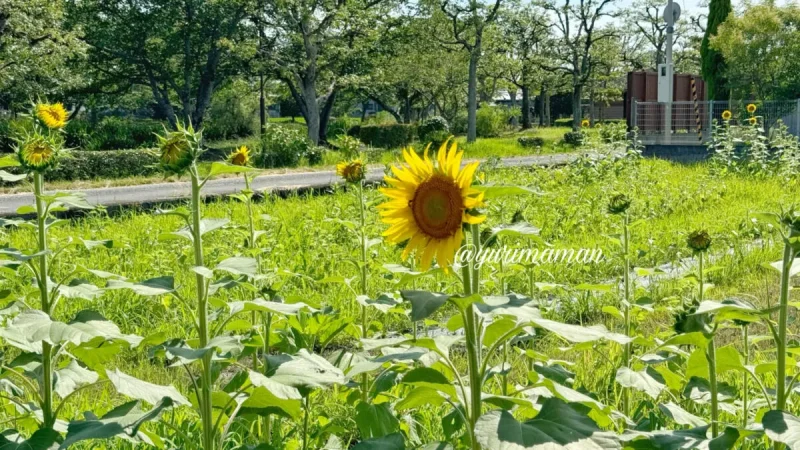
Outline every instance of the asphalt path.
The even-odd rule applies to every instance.
[[[149,204],[167,203],[189,198],[191,193],[190,182],[171,182],[79,190],[90,204],[113,207]],[[257,177],[252,183],[251,188],[257,192],[284,191],[325,188],[341,181],[334,171],[316,171],[279,174],[268,174]],[[575,158],[575,154],[551,154],[503,158],[499,165],[509,167],[534,166],[551,166],[564,164]],[[203,195],[207,197],[223,196],[241,191],[244,187],[244,182],[241,177],[210,180],[203,189]],[[0,217],[17,217],[16,211],[21,207],[34,204],[33,194],[28,193],[0,195]],[[380,181],[384,174],[384,168],[373,167],[368,170],[367,181],[374,182]]]

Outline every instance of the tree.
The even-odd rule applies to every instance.
[[[260,17],[264,57],[272,63],[275,75],[287,85],[307,124],[309,137],[314,143],[325,142],[328,122],[338,91],[342,88],[346,76],[359,73],[363,65],[361,60],[368,57],[372,46],[380,37],[381,25],[388,16],[390,6],[388,0],[354,0],[350,2],[343,0],[268,0]]]
[[[710,42],[712,37],[716,35],[718,28],[728,17],[731,13],[732,9],[730,0],[712,0],[709,4],[709,13],[704,36],[701,45],[701,72],[706,84],[706,89],[710,100],[728,100],[729,92],[725,75],[726,70],[725,61],[721,53],[711,47]]]
[[[593,57],[592,50],[595,44],[606,39],[616,36],[615,30],[611,27],[599,28],[598,23],[604,17],[614,17],[618,14],[608,11],[614,0],[582,0],[577,4],[572,3],[573,0],[565,0],[560,4],[553,0],[545,0],[542,6],[554,16],[553,26],[558,36],[558,48],[554,53],[554,57],[561,64],[551,69],[564,71],[571,77],[572,85],[572,97],[573,129],[578,130],[581,123],[581,103],[584,87],[590,78],[597,63]]]
[[[665,63],[667,24],[662,15],[665,3],[661,0],[636,0],[625,12],[627,34],[643,38],[649,45],[650,62],[646,65],[654,70],[660,64]],[[673,50],[674,64],[679,64],[679,60],[683,57],[680,44],[682,37],[688,35],[688,23],[685,19],[681,19],[676,22],[673,37],[673,47],[679,47]]]
[[[726,77],[728,85],[735,97],[746,99],[751,98],[762,100],[785,99],[794,99],[800,97],[800,9],[797,5],[779,6],[766,3],[747,8],[741,17],[732,16],[717,28],[717,34],[711,40],[711,48],[718,51],[726,63]]]
[[[201,127],[216,86],[238,71],[239,50],[246,48],[247,32],[245,19],[251,15],[254,5],[250,0],[213,1],[209,0],[130,0],[123,2],[115,0],[68,0],[70,21],[74,29],[82,32],[89,49],[89,62],[94,71],[94,85],[101,91],[107,86],[116,86],[121,90],[138,84],[149,89],[158,107],[174,127],[177,116],[192,123],[196,128]]]
[[[81,58],[85,49],[75,33],[63,29],[64,15],[64,3],[44,0],[2,0],[0,4],[0,101],[12,109],[38,96],[46,97],[50,95],[63,96],[66,91],[79,83],[79,79],[67,66],[67,62],[72,59]]]
[[[521,109],[522,128],[527,129],[531,127],[531,90],[536,78],[542,78],[540,73],[545,57],[543,53],[542,44],[547,38],[547,33],[549,25],[545,16],[534,5],[516,6],[509,10],[498,19],[507,47],[508,64],[506,74],[508,81],[513,84],[514,89],[519,88],[522,94]]]
[[[477,136],[476,129],[476,124],[478,96],[478,67],[483,49],[483,41],[484,31],[496,20],[502,0],[495,0],[487,5],[477,0],[435,0],[444,20],[433,17],[432,22],[435,26],[433,36],[438,38],[443,35],[441,26],[449,27],[449,39],[439,39],[443,44],[451,47],[454,46],[465,50],[469,57],[468,66],[467,113],[467,142],[474,142]]]

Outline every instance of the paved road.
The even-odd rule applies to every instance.
[[[172,183],[163,183],[91,189],[83,190],[89,203],[94,205],[113,206],[121,206],[167,202],[188,198],[190,194],[190,182],[174,182]],[[256,192],[327,187],[340,181],[333,171],[310,172],[266,175],[259,176],[253,181],[252,188]],[[573,154],[554,154],[504,158],[501,163],[504,166],[547,166],[564,164],[575,158]],[[204,196],[220,196],[238,192],[244,188],[243,180],[239,177],[210,180],[203,189]],[[33,204],[33,194],[18,194],[0,195],[0,217],[14,217],[19,207]],[[383,176],[383,168],[371,168],[367,175],[367,181],[379,181]]]

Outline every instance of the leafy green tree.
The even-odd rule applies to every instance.
[[[216,87],[238,72],[243,51],[252,51],[252,45],[247,45],[248,35],[245,19],[252,15],[255,5],[251,0],[231,0],[222,2],[205,0],[132,0],[124,2],[113,0],[68,0],[68,12],[72,28],[83,33],[85,42],[89,44],[89,63],[93,69],[96,85],[117,85],[123,88],[138,85],[148,87],[159,109],[175,125],[177,115],[189,121],[197,128],[202,125]]]
[[[761,100],[784,99],[794,99],[800,96],[800,9],[797,5],[778,6],[766,3],[749,7],[740,18],[732,16],[718,28],[717,33],[711,40],[711,47],[720,52],[726,63],[726,78],[734,98],[755,98]]]
[[[709,7],[709,13],[703,39],[701,45],[701,72],[706,84],[707,93],[710,100],[728,100],[729,92],[725,76],[726,68],[725,61],[722,54],[713,48],[710,44],[712,37],[717,34],[718,28],[728,17],[732,11],[730,0],[711,0]]]
[[[80,82],[79,78],[68,69],[67,61],[82,57],[85,47],[81,42],[77,33],[64,30],[64,3],[44,0],[2,0],[0,4],[0,102],[11,108],[18,108],[38,96],[60,96]]]
[[[485,4],[477,0],[434,0],[434,7],[440,11],[435,11],[431,19],[433,37],[448,36],[439,41],[450,48],[459,48],[469,55],[468,70],[467,103],[467,142],[474,142],[477,136],[476,129],[476,117],[478,98],[478,67],[483,51],[484,32],[497,18],[502,0],[495,0],[489,3]]]
[[[531,128],[531,92],[533,83],[542,79],[541,69],[546,60],[543,48],[548,37],[548,30],[549,24],[542,11],[531,5],[515,5],[502,15],[498,22],[507,45],[506,56],[508,63],[506,67],[506,77],[515,89],[519,88],[522,94],[521,105],[521,120],[523,129]]]
[[[558,65],[551,69],[563,71],[571,78],[572,86],[572,107],[573,119],[572,126],[574,130],[580,129],[582,109],[581,103],[584,89],[597,65],[597,59],[593,57],[593,47],[599,42],[616,37],[619,33],[612,27],[603,27],[599,24],[606,18],[615,18],[618,14],[610,9],[613,5],[614,0],[582,0],[575,4],[573,0],[546,0],[541,4],[548,12],[554,16],[553,27],[558,38],[553,55]]]
[[[338,91],[347,86],[349,77],[361,73],[364,58],[368,58],[373,47],[381,36],[382,24],[388,20],[391,7],[388,0],[357,0],[350,2],[334,0],[271,0],[266,2],[260,18],[262,38],[262,55],[271,63],[275,76],[286,84],[306,121],[309,137],[314,143],[325,142],[327,125]]]

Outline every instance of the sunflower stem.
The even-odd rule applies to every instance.
[[[465,308],[465,328],[470,386],[470,405],[468,430],[473,449],[481,449],[474,436],[475,426],[482,413],[482,399],[481,395],[482,387],[481,359],[480,332],[477,322],[473,304],[471,303]],[[470,258],[469,265],[470,279],[465,280],[465,284],[471,287],[464,295],[474,295],[479,293],[479,269],[474,262],[474,258]],[[476,254],[480,253],[480,233],[478,225],[472,224],[470,230]]]
[[[795,253],[790,240],[795,237],[795,233],[790,226],[789,236],[785,240],[784,252],[782,262],[782,269],[780,283],[780,297],[778,327],[777,354],[776,393],[777,397],[776,402],[776,410],[785,410],[787,397],[786,388],[786,356],[787,334],[789,287],[791,275],[791,269]],[[780,450],[784,448],[783,444],[775,441],[774,446],[774,450]]]
[[[367,296],[368,282],[366,228],[365,206],[363,185],[363,181],[359,181],[357,193],[358,201],[360,224],[360,254],[361,262],[360,266],[361,288],[361,294]],[[361,332],[363,340],[368,338],[368,313],[366,305],[361,305]],[[369,379],[367,373],[361,375],[361,386],[362,402],[367,403],[368,401]]]
[[[212,353],[208,351],[202,359],[201,394],[198,400],[203,431],[203,449],[208,450],[213,450],[216,446],[212,406]],[[194,248],[195,266],[204,268],[204,257],[201,225],[202,221],[201,201],[200,197],[201,181],[197,166],[193,163],[190,169],[192,192],[192,229]],[[210,339],[208,321],[207,288],[204,276],[196,274],[195,279],[196,285],[199,344],[200,348],[206,348]]]
[[[51,313],[50,308],[49,289],[48,285],[49,275],[47,231],[47,206],[43,198],[44,190],[44,175],[40,172],[34,172],[34,190],[37,214],[37,232],[38,242],[39,264],[38,284],[41,300],[41,310],[47,314]],[[54,425],[56,418],[53,413],[53,370],[52,366],[53,346],[44,340],[42,346],[42,391],[42,402],[43,424],[44,428],[50,428]]]
[[[630,306],[631,302],[630,293],[630,268],[629,245],[630,235],[628,215],[626,211],[623,215],[623,277],[624,295],[623,310],[625,326],[625,335],[631,337],[631,321]],[[630,416],[630,393],[628,389],[623,389],[623,411],[626,416]],[[632,344],[629,342],[625,344],[625,367],[630,368],[632,353]]]

